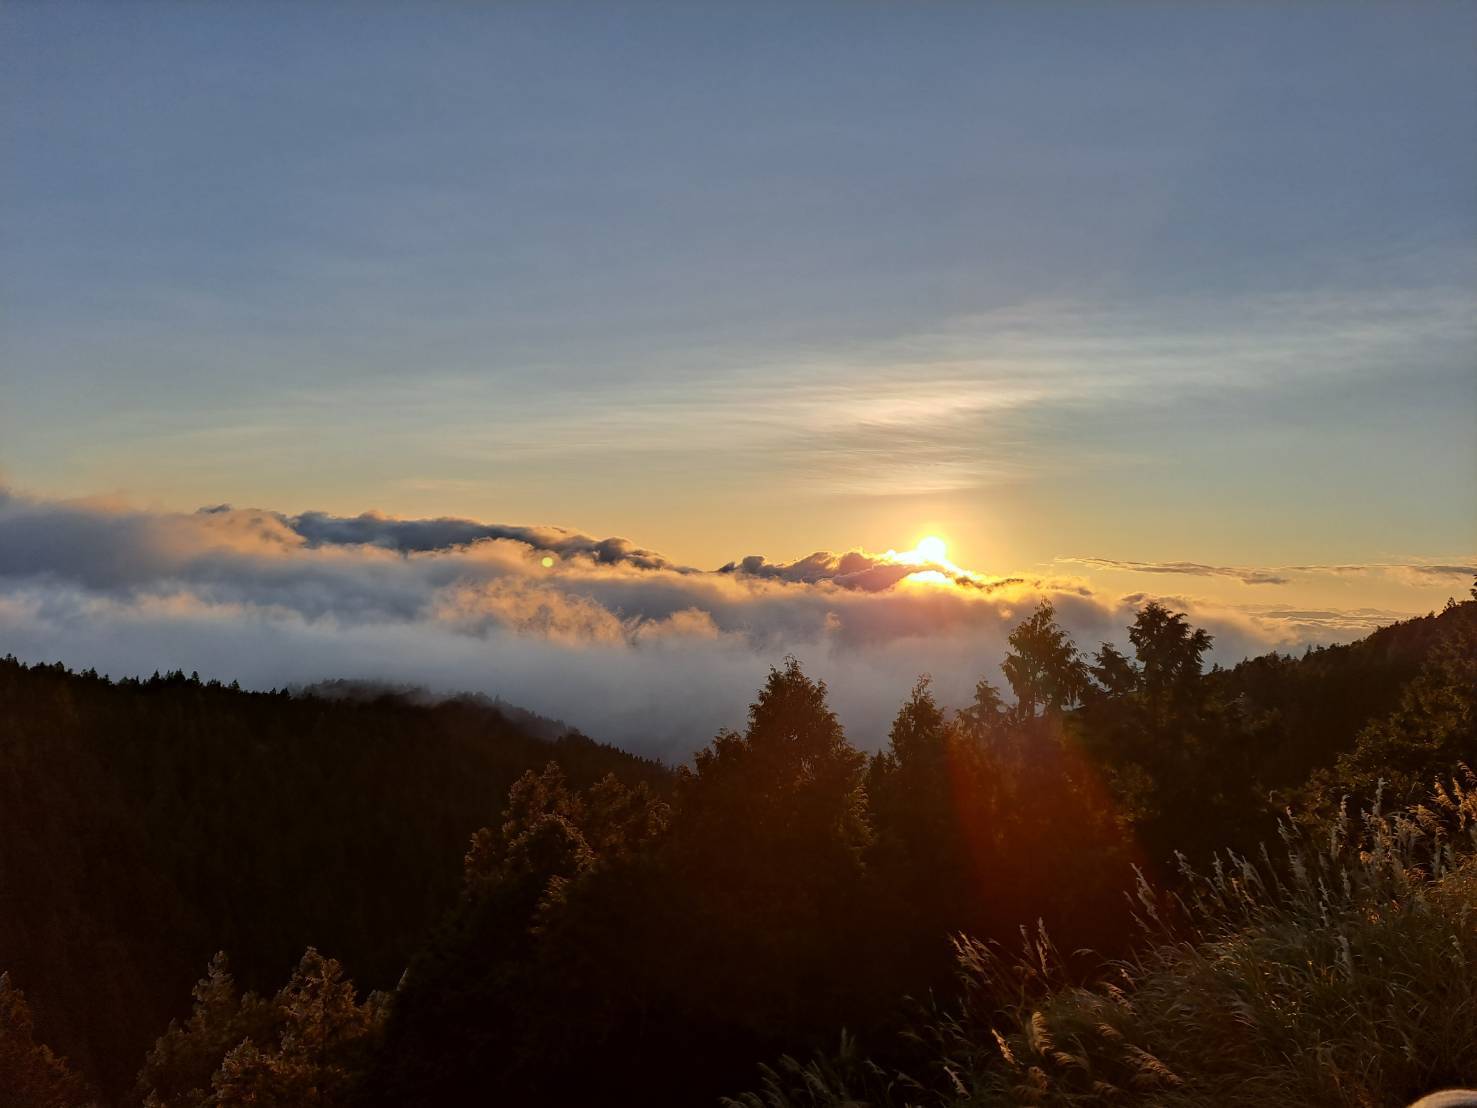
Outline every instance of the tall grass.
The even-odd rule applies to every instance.
[[[1388,814],[1373,810],[1306,829],[1286,821],[1278,857],[1223,855],[1206,874],[1185,866],[1176,892],[1157,891],[1141,879],[1134,895],[1144,938],[1135,957],[1110,963],[1090,985],[1075,983],[1044,929],[1023,930],[1019,952],[960,936],[955,942],[964,992],[957,1006],[922,1019],[914,1037],[931,1060],[907,1075],[867,1062],[849,1039],[835,1055],[803,1064],[788,1058],[764,1070],[761,1089],[727,1102],[732,1108],[1130,1104],[1184,1106],[1297,1104],[1375,1108],[1403,1104],[1439,1087],[1477,1081],[1477,778],[1465,767],[1424,804]]]

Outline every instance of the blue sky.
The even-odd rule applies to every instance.
[[[788,559],[819,549],[904,547],[926,531],[947,535],[959,563],[1006,574],[1070,557],[1270,565],[1465,556],[1477,545],[1477,248],[1477,6],[1461,5],[458,5],[59,4],[0,9],[0,480],[37,497],[113,494],[175,510],[211,503],[553,523],[634,540],[705,567],[753,552]]]

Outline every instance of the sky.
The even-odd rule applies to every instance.
[[[538,709],[602,721],[624,695],[622,739],[648,732],[671,662],[654,638],[706,635],[710,688],[683,729],[727,721],[771,662],[791,648],[852,696],[854,726],[876,735],[883,691],[895,704],[923,664],[967,689],[1029,598],[1056,597],[1098,636],[1152,595],[1219,629],[1218,657],[1346,638],[1465,593],[1477,552],[1477,6],[1446,5],[909,4],[61,4],[0,6],[0,648],[134,670],[179,665],[270,682],[369,673],[498,691]],[[876,567],[931,534],[947,542],[948,583],[856,581],[839,563],[849,550]],[[365,541],[325,540],[310,524],[368,513],[390,520],[466,521],[412,549],[377,524]],[[64,541],[112,542],[123,532],[137,545],[72,552]],[[594,539],[626,541],[604,561]]]

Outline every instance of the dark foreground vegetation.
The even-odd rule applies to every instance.
[[[1154,604],[1130,628],[1131,650],[1080,654],[1043,607],[1016,629],[1003,668],[1013,703],[985,681],[957,713],[937,706],[924,679],[899,710],[886,750],[870,758],[849,745],[818,684],[791,659],[769,674],[742,732],[719,734],[690,767],[669,771],[472,699],[427,706],[401,696],[251,694],[179,676],[116,683],[56,667],[0,663],[0,986],[0,1083],[15,1106],[702,1104],[727,1094],[745,1108],[833,1105],[1396,1103],[1477,1073],[1477,792],[1477,598],[1343,646],[1201,672],[1210,637]]]
[[[504,806],[510,785],[526,770],[553,762],[575,783],[588,786],[615,769],[632,781],[664,779],[661,768],[577,736],[550,742],[530,721],[512,722],[501,709],[473,698],[424,707],[394,695],[250,693],[176,674],[112,683],[96,675],[0,662],[0,969],[25,990],[40,1036],[113,1097],[132,1085],[142,1054],[188,1000],[191,986],[215,951],[225,949],[243,983],[259,990],[277,985],[310,944],[332,952],[364,983],[392,989],[418,945],[459,894],[460,861],[470,834]]]

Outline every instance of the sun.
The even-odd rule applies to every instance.
[[[944,540],[936,536],[928,536],[918,541],[915,548],[915,552],[923,562],[934,564],[947,564],[947,547]]]
[[[886,563],[909,568],[899,581],[910,585],[953,586],[977,585],[983,582],[983,578],[949,560],[946,539],[931,534],[920,538],[912,549],[904,551],[890,549],[881,557]]]
[[[935,535],[929,535],[919,540],[913,549],[904,551],[888,550],[885,556],[889,560],[898,564],[915,565],[933,565],[954,568],[947,558],[947,546],[945,540]]]

